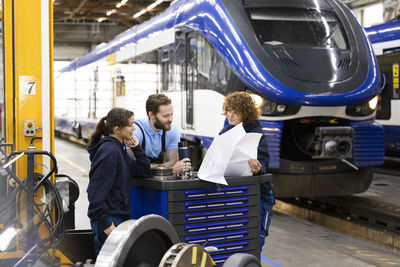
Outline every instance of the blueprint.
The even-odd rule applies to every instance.
[[[208,150],[205,156],[198,172],[198,177],[202,180],[220,184],[227,185],[225,176],[250,176],[252,173],[248,164],[248,160],[252,158],[257,158],[257,149],[259,141],[261,137],[261,133],[246,133],[243,127],[242,122],[228,131],[221,135],[216,137]]]

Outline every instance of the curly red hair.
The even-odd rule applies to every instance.
[[[255,102],[248,92],[234,92],[227,95],[224,102],[223,107],[223,113],[226,117],[228,110],[234,111],[240,114],[242,119],[243,124],[251,123],[255,121],[259,118],[261,113],[260,109],[256,106]]]

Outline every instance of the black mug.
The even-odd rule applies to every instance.
[[[190,152],[188,146],[187,141],[183,141],[178,143],[178,148],[179,160],[181,160],[185,158],[190,158]]]

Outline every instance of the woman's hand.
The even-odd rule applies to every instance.
[[[139,143],[138,139],[134,136],[132,136],[128,139],[124,139],[124,144],[129,147],[136,147]]]
[[[115,229],[115,226],[112,222],[112,225],[106,229],[105,228],[104,232],[106,235],[110,235],[113,230]]]
[[[247,161],[249,162],[248,163],[251,170],[253,174],[257,174],[260,173],[261,167],[261,166],[260,162],[256,159],[251,159]]]

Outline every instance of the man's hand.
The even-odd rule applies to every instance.
[[[112,222],[112,225],[106,229],[105,228],[104,232],[106,235],[110,235],[112,231],[116,228],[114,224]]]
[[[183,172],[191,170],[191,165],[190,160],[189,158],[185,158],[180,161],[176,162],[173,166],[173,172],[174,174]]]
[[[136,147],[139,143],[138,139],[134,136],[132,136],[128,139],[124,139],[124,144],[129,147]]]

